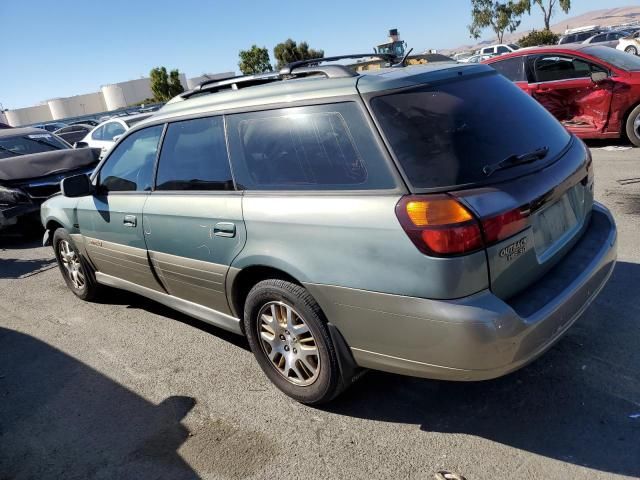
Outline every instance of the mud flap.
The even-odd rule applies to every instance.
[[[342,335],[339,331],[336,326],[328,322],[327,324],[329,333],[336,350],[341,373],[341,385],[337,390],[335,396],[346,389],[364,375],[368,370],[357,365],[354,359],[350,349],[347,344]]]

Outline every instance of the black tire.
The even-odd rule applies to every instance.
[[[68,287],[76,296],[85,301],[91,301],[97,298],[101,290],[100,286],[95,280],[94,274],[93,270],[87,261],[83,258],[68,232],[63,228],[57,228],[54,233],[52,243],[59,268]],[[81,286],[77,286],[74,282],[72,276],[64,265],[63,254],[64,242],[77,257],[78,269],[83,276],[83,281]]]
[[[637,105],[631,112],[627,118],[626,127],[626,133],[627,137],[636,147],[640,147],[640,105]]]
[[[336,348],[333,342],[324,316],[319,306],[310,294],[301,286],[284,280],[270,279],[257,283],[250,291],[245,302],[244,315],[245,332],[251,349],[258,363],[271,382],[288,396],[302,403],[311,405],[327,402],[334,398],[344,389],[341,380],[341,368]],[[264,307],[275,302],[279,302],[292,308],[308,328],[314,340],[319,359],[316,377],[310,385],[296,385],[277,368],[268,356],[259,333],[260,324],[259,315]]]
[[[638,51],[636,47],[632,46],[630,46],[625,49],[626,54],[627,53],[629,53],[634,55],[638,55]]]

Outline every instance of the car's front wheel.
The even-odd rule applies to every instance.
[[[264,373],[283,392],[296,400],[306,404],[317,404],[332,400],[341,390],[341,370],[337,352],[320,308],[311,295],[301,286],[287,281],[276,279],[269,279],[257,283],[250,291],[245,302],[244,319],[245,332],[252,351]]]
[[[67,285],[72,292],[81,299],[89,301],[95,298],[99,292],[99,286],[95,281],[90,267],[80,254],[73,240],[67,231],[63,228],[59,228],[55,230],[53,238],[53,247],[60,270]]]
[[[627,118],[626,127],[626,133],[628,138],[635,146],[640,147],[640,105],[637,105],[631,112]]]
[[[625,52],[628,53],[635,55],[638,55],[638,50],[636,47],[632,46],[629,46],[625,48]]]

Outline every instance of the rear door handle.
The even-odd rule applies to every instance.
[[[137,223],[137,219],[135,215],[125,215],[123,221],[124,226],[131,227],[136,227]]]
[[[236,227],[234,223],[228,222],[220,222],[214,225],[214,235],[222,237],[234,237],[236,233]]]

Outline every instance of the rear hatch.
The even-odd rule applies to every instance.
[[[370,96],[369,101],[373,115],[415,199],[432,198],[445,192],[472,213],[482,235],[481,245],[486,251],[492,292],[505,299],[521,291],[543,275],[563,257],[580,236],[588,222],[593,202],[593,179],[590,156],[583,143],[570,135],[544,108],[503,77],[489,70],[466,70],[457,68],[448,79],[440,75],[436,81]],[[465,255],[467,251],[457,251],[456,255]]]

